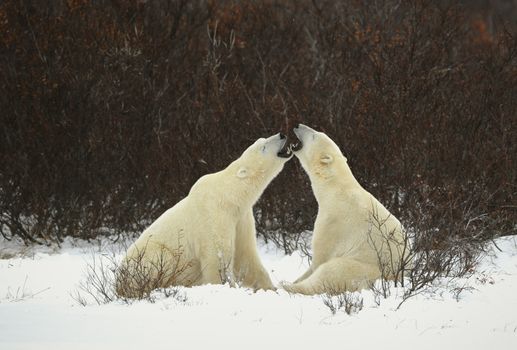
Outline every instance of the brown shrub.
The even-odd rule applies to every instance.
[[[359,1],[269,1],[257,2],[219,1],[68,1],[61,0],[50,2],[8,1],[0,5],[0,115],[2,127],[0,141],[0,224],[3,237],[19,236],[28,241],[60,240],[64,236],[92,237],[99,234],[138,231],[188,193],[193,183],[202,175],[223,168],[256,138],[289,129],[299,121],[327,132],[342,148],[360,182],[410,228],[429,234],[436,246],[454,236],[482,240],[502,234],[515,234],[516,210],[516,144],[517,48],[515,30],[489,14],[498,13],[499,1],[494,9],[453,2],[387,0],[371,4]],[[259,230],[263,235],[282,228],[287,236],[311,228],[317,208],[307,178],[294,159],[269,187],[256,207]]]

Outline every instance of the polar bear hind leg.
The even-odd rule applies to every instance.
[[[289,292],[310,295],[326,293],[333,294],[338,294],[347,291],[356,291],[367,288],[372,282],[381,276],[378,266],[370,264],[366,264],[351,258],[345,257],[339,257],[330,260],[316,268],[316,269],[308,278],[296,283],[283,285],[284,289]]]

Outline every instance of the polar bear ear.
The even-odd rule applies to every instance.
[[[322,154],[320,158],[320,162],[324,164],[328,164],[332,163],[333,159],[333,156],[329,154]]]
[[[239,169],[237,173],[237,177],[242,179],[247,177],[248,175],[248,169],[246,167],[243,167],[239,168]]]

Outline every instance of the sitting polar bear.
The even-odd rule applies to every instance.
[[[240,283],[244,286],[256,289],[275,289],[259,258],[256,246],[255,222],[251,208],[259,198],[267,186],[282,169],[285,163],[293,155],[285,148],[286,138],[281,134],[277,134],[266,139],[262,138],[258,140],[224,170],[203,176],[194,184],[187,197],[168,210],[146,229],[134,244],[130,246],[117,272],[116,290],[119,295],[130,297],[144,296],[152,289],[174,285],[191,286],[205,284],[220,284],[227,281]]]
[[[310,295],[325,293],[336,294],[345,291],[353,291],[366,288],[375,280],[381,277],[397,278],[407,247],[407,241],[400,222],[379,202],[357,182],[338,146],[326,135],[301,124],[293,130],[300,141],[299,145],[292,150],[309,176],[314,194],[319,207],[314,229],[312,241],[313,257],[312,264],[306,272],[292,284],[284,283],[283,288],[290,292]]]

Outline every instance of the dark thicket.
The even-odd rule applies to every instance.
[[[61,240],[65,236],[90,238],[100,234],[138,231],[188,193],[193,183],[202,175],[222,169],[257,138],[288,130],[299,121],[324,131],[341,146],[358,180],[409,227],[437,246],[450,239],[482,240],[503,234],[515,234],[517,218],[517,44],[514,27],[504,23],[515,23],[515,9],[505,1],[491,1],[490,5],[424,0],[344,1],[272,0],[260,1],[74,0],[38,1],[12,0],[0,3],[0,230],[5,238],[20,237],[27,241]],[[296,160],[290,161],[256,206],[258,229],[266,236],[277,230],[290,235],[311,228],[317,208],[307,179]]]

